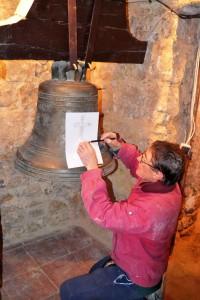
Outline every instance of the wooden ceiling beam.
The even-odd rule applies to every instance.
[[[76,0],[77,12],[77,37],[74,33],[69,24],[67,9],[67,0],[35,0],[28,14],[26,19],[12,25],[4,26],[0,27],[0,59],[21,59],[70,60],[75,61],[76,57],[80,60],[84,60],[88,55],[88,61],[114,62],[123,63],[143,63],[147,46],[147,42],[137,40],[129,31],[126,13],[126,5],[125,0]],[[73,37],[72,47],[67,42],[69,35]],[[76,42],[77,38],[77,53],[71,51]],[[75,0],[68,0],[72,5],[73,10]],[[93,6],[95,18],[92,21]],[[94,6],[94,1],[96,1],[96,6]]]

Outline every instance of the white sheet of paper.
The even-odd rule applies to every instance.
[[[68,168],[82,167],[83,165],[77,153],[77,149],[80,142],[84,141],[88,141],[97,139],[98,132],[99,114],[98,112],[83,112],[79,113],[75,112],[66,112],[65,125],[65,152]],[[91,144],[95,150],[99,164],[103,164],[101,153],[99,148],[98,143],[91,143]]]

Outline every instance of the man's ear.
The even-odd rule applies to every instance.
[[[154,179],[156,179],[158,181],[162,181],[164,178],[164,176],[162,172],[158,170],[157,169],[155,173],[154,171]]]

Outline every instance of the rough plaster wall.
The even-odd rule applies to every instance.
[[[148,48],[144,64],[140,65],[110,64],[98,63],[95,70],[89,74],[90,79],[101,89],[100,94],[99,108],[104,114],[104,129],[119,131],[127,141],[137,143],[142,150],[153,140],[158,138],[181,142],[184,137],[187,126],[192,87],[193,71],[197,46],[197,20],[187,21],[182,21],[159,5],[154,2],[150,5],[148,2],[138,1],[129,5],[129,19],[131,32],[140,39],[148,40]],[[16,148],[22,145],[31,132],[35,116],[35,111],[37,99],[37,88],[40,82],[50,78],[50,70],[51,62],[33,61],[0,61],[0,83],[1,87],[0,104],[0,117],[1,139],[0,149],[1,163],[1,177],[5,182],[5,188],[0,189],[1,210],[5,244],[12,244],[44,234],[63,229],[73,224],[82,224],[94,233],[98,230],[86,217],[80,197],[80,185],[48,183],[41,182],[22,174],[14,168],[14,161]],[[126,198],[131,188],[132,179],[128,177],[128,173],[120,163],[118,171],[110,177],[117,199]],[[103,236],[101,229],[96,236],[109,240],[109,236]],[[1,1],[4,5],[7,12],[8,1]],[[8,2],[13,4],[12,11],[17,3],[13,0]]]
[[[50,72],[51,62],[43,61],[19,61],[0,61],[1,78],[0,83],[0,102],[1,138],[3,141],[0,148],[0,155],[16,151],[16,147],[20,146],[31,133],[35,117],[38,93],[38,87],[39,83],[50,78],[51,77]]]
[[[14,12],[19,2],[19,0],[0,0],[0,19],[5,19],[11,16]]]
[[[196,127],[194,136],[191,143],[192,147],[192,159],[189,163],[187,171],[187,175],[185,179],[185,201],[182,213],[182,217],[181,221],[179,225],[179,230],[181,231],[181,235],[189,235],[193,232],[199,234],[200,230],[200,208],[199,210],[200,204],[200,162],[199,158],[200,148],[200,108],[199,104],[200,90],[200,69],[199,74],[197,90],[197,95],[196,102],[197,100],[196,115]],[[200,25],[199,28],[200,30]]]

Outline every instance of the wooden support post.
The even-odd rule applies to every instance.
[[[68,21],[69,43],[69,55],[71,67],[73,66],[73,64],[77,62],[77,9],[76,0],[68,0]]]

